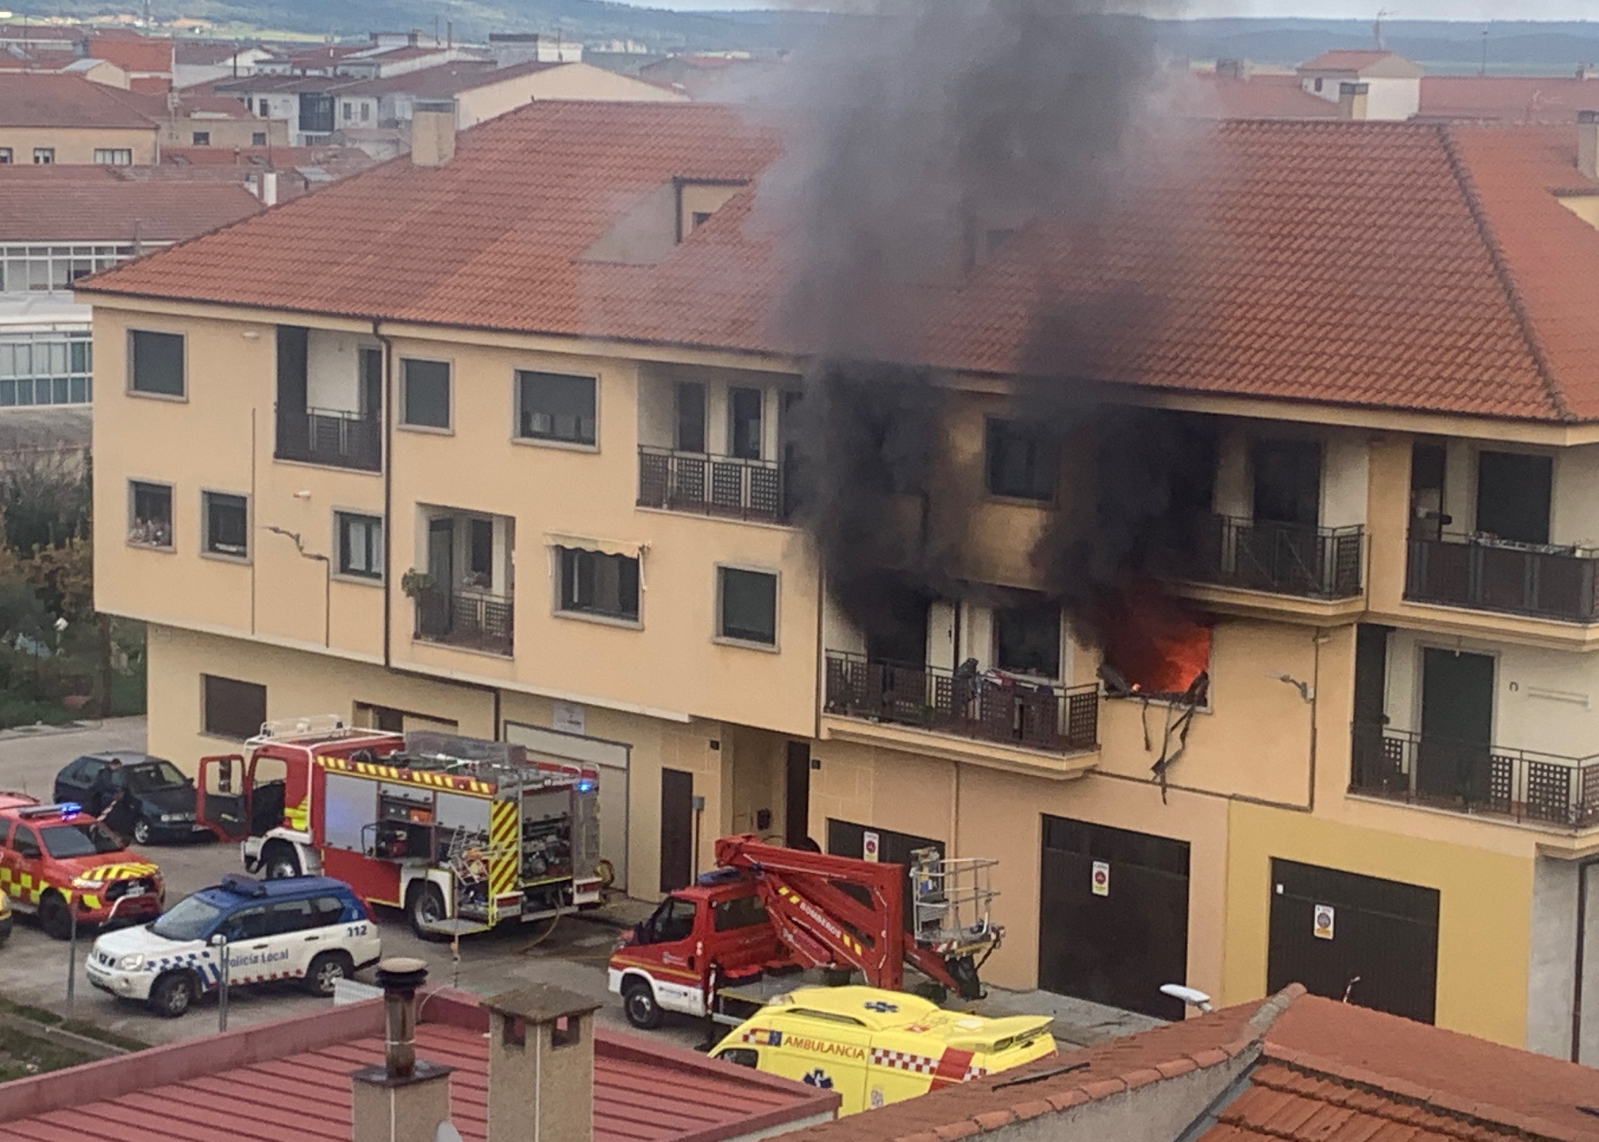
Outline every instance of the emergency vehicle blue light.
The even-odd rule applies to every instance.
[[[60,815],[64,818],[70,818],[78,814],[83,810],[79,803],[65,802],[58,805]]]
[[[579,793],[587,793],[592,791],[595,787],[595,783],[587,780],[581,780],[577,783],[576,788]]]

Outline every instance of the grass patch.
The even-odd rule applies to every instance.
[[[92,1056],[60,1040],[32,1035],[12,1029],[0,1036],[0,1082],[4,1082],[71,1067],[91,1060]]]
[[[149,1043],[105,1029],[84,1020],[68,1019],[50,1010],[13,1002],[0,997],[0,1014],[7,1015],[45,1027],[54,1027],[76,1035],[130,1051],[146,1049]],[[0,1034],[0,1052],[6,1050],[8,1040]]]

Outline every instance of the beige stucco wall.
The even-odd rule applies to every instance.
[[[288,121],[271,119],[195,118],[180,118],[159,121],[160,140],[163,146],[192,147],[194,132],[208,132],[210,137],[209,146],[219,148],[249,147],[259,145],[253,141],[256,134],[266,133],[268,146],[287,146],[289,142]]]
[[[154,127],[144,129],[51,127],[47,128],[0,128],[0,148],[11,148],[14,163],[32,164],[34,148],[54,147],[56,164],[94,165],[94,152],[98,149],[131,149],[134,165],[148,165],[156,160],[156,131]]]
[[[504,113],[530,101],[551,99],[566,100],[602,100],[646,102],[683,100],[685,96],[636,79],[583,63],[572,63],[459,93],[457,97],[457,120],[459,128],[464,129]]]

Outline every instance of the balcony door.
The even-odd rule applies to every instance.
[[[1299,593],[1313,592],[1323,580],[1322,570],[1323,554],[1318,535],[1322,474],[1322,452],[1320,442],[1311,440],[1256,440],[1250,453],[1253,472],[1253,525],[1239,533],[1236,555],[1238,576],[1242,586]]]
[[[1473,804],[1485,801],[1488,797],[1494,691],[1495,662],[1490,656],[1430,647],[1423,650],[1421,740],[1414,777],[1418,796]]]
[[[1486,451],[1479,454],[1476,530],[1501,540],[1534,545],[1549,544],[1552,484],[1552,458],[1538,455]]]

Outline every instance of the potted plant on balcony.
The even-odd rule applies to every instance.
[[[418,599],[423,593],[432,589],[435,585],[433,578],[429,573],[412,568],[403,573],[400,583],[402,591],[407,597]]]

